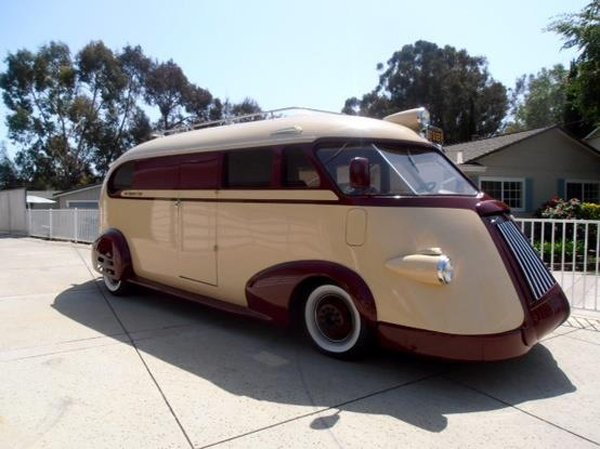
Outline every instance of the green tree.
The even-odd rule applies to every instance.
[[[21,181],[18,174],[17,170],[14,164],[9,157],[7,151],[5,144],[2,142],[0,145],[0,190],[17,187],[21,185]]]
[[[25,50],[7,55],[7,70],[0,75],[0,86],[3,90],[3,99],[10,112],[6,118],[10,138],[20,147],[14,159],[23,177],[30,187],[47,188],[66,188],[88,184],[104,174],[110,162],[133,143],[147,138],[149,131],[148,120],[142,110],[137,107],[135,97],[140,95],[142,73],[132,74],[137,67],[134,63],[126,64],[139,49],[126,48],[122,54],[123,61],[101,42],[90,42],[73,59],[68,47],[62,43],[52,42],[35,53]]]
[[[552,23],[547,29],[562,34],[564,41],[563,48],[576,48],[579,53],[574,63],[576,67],[572,71],[572,75],[568,87],[568,93],[571,103],[571,108],[576,110],[588,126],[598,125],[600,121],[600,0],[594,0],[579,12],[563,15]],[[573,114],[573,109],[569,112]]]
[[[550,69],[543,68],[535,75],[523,75],[517,79],[514,89],[510,89],[510,114],[511,118],[506,125],[506,131],[515,132],[549,126],[563,123],[567,96],[567,89],[568,71],[559,63]]]
[[[220,101],[214,100],[212,95],[209,91],[190,82],[181,68],[174,61],[170,60],[165,63],[154,63],[148,73],[145,86],[145,98],[148,104],[158,107],[160,118],[156,124],[157,129],[167,130],[177,127],[210,120],[215,120],[221,117],[222,106]]]
[[[374,90],[364,95],[359,99],[355,97],[347,100],[342,112],[377,117],[381,117],[394,112],[419,106],[428,107],[434,124],[443,128],[447,144],[471,140],[474,135],[483,136],[490,135],[497,131],[505,115],[508,102],[505,87],[489,76],[486,58],[470,56],[465,50],[457,50],[449,45],[441,49],[436,44],[424,41],[418,41],[413,45],[405,45],[401,50],[394,53],[385,66],[381,63],[376,67],[380,73],[379,82]]]

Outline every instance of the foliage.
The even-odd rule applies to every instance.
[[[577,219],[600,220],[600,204],[582,202],[578,199],[574,198],[569,200],[564,200],[558,197],[554,197],[542,205],[533,215],[538,218],[559,219]]]
[[[581,217],[579,218],[590,220],[600,220],[600,204],[590,203],[582,203]]]
[[[506,132],[515,132],[561,124],[564,118],[567,95],[567,81],[569,72],[559,64],[550,69],[542,68],[537,74],[523,75],[517,79],[514,89],[509,89],[510,99],[510,113],[511,119],[506,126]]]
[[[564,258],[566,261],[570,261],[575,253],[575,255],[581,255],[585,254],[585,243],[580,238],[575,245],[574,240],[569,240],[565,242],[561,241],[555,241],[553,245],[551,241],[544,241],[543,244],[539,241],[534,242],[534,248],[541,254],[543,253],[545,260],[549,260],[553,252],[555,261],[555,263],[561,259],[564,251]]]
[[[220,119],[224,112],[224,105],[207,90],[191,83],[178,65],[171,60],[163,63],[152,60],[143,53],[141,47],[126,46],[119,52],[112,52],[100,40],[88,44],[73,57],[67,45],[59,42],[52,42],[36,51],[22,50],[9,54],[6,59],[6,71],[0,74],[0,87],[3,91],[3,100],[9,111],[6,120],[10,138],[18,147],[14,165],[9,166],[16,170],[28,187],[64,189],[88,184],[103,176],[112,162],[129,148],[150,138],[153,128],[146,111],[155,105],[160,117],[154,127],[163,130],[193,122]],[[241,103],[228,106],[233,113],[260,109],[254,100],[246,99]],[[8,167],[7,158],[0,160],[4,171]]]
[[[581,202],[577,199],[564,200],[561,198],[555,196],[535,211],[534,216],[538,218],[559,219],[574,219],[581,218],[582,208]]]
[[[564,42],[563,48],[576,48],[579,52],[568,88],[572,99],[572,106],[589,125],[598,125],[600,121],[600,0],[593,0],[578,13],[566,14],[551,23],[547,29],[562,34]]]
[[[419,106],[426,106],[431,113],[432,123],[444,130],[447,143],[454,143],[468,141],[474,136],[489,136],[498,130],[507,108],[506,89],[502,84],[493,80],[487,70],[486,58],[470,56],[465,50],[457,50],[452,46],[439,47],[435,44],[424,41],[418,41],[413,45],[406,45],[389,59],[385,68],[383,64],[378,64],[379,83],[374,90],[363,95],[361,99],[355,97],[347,99],[342,112],[375,117],[381,117],[394,112]]]
[[[7,151],[3,143],[0,146],[0,190],[18,187],[21,183],[16,168],[13,163],[8,156]]]
[[[10,138],[22,147],[15,157],[24,179],[33,187],[44,188],[48,187],[65,188],[90,183],[94,178],[93,165],[102,173],[106,169],[109,161],[124,152],[128,144],[147,137],[144,127],[147,119],[141,109],[133,105],[134,88],[118,59],[102,42],[90,42],[73,59],[68,47],[61,43],[52,42],[35,53],[23,50],[7,56],[7,71],[0,76],[0,86],[4,91],[3,99],[10,112],[7,118]]]

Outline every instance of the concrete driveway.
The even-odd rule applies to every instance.
[[[595,320],[572,320],[521,359],[493,364],[457,364],[423,360],[408,356],[380,352],[361,362],[340,362],[317,354],[300,336],[142,289],[125,298],[111,298],[90,268],[89,246],[31,239],[0,237],[0,448],[123,448],[280,447],[284,448],[509,447],[598,447],[600,443],[600,332],[592,330]]]

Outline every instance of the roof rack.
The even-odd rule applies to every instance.
[[[324,113],[328,114],[345,115],[341,113],[302,107],[287,107],[267,111],[263,111],[255,113],[225,118],[217,120],[194,123],[187,125],[181,126],[154,134],[155,137],[162,137],[189,131],[212,127],[223,126],[239,123],[275,119],[295,115],[299,113]]]

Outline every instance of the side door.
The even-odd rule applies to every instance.
[[[177,271],[180,279],[193,283],[206,284],[216,286],[218,282],[217,273],[217,212],[216,191],[219,185],[220,173],[220,155],[216,153],[199,153],[181,157],[179,169],[179,188],[177,205],[179,210],[178,255]]]

